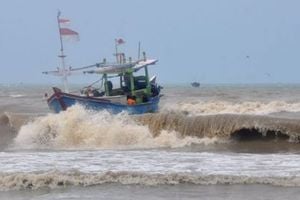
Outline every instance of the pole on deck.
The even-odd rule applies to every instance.
[[[140,60],[140,52],[141,42],[139,40],[138,47],[138,60]]]

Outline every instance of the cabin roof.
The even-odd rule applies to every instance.
[[[92,74],[96,73],[97,74],[119,74],[124,72],[128,69],[132,68],[135,72],[149,65],[154,65],[159,60],[155,59],[149,59],[145,60],[142,60],[130,63],[119,64],[117,63],[105,64],[101,64],[98,69],[86,71],[83,72]]]

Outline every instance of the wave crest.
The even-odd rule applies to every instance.
[[[147,114],[140,116],[130,116],[125,113],[113,115],[105,111],[98,112],[87,110],[77,104],[64,112],[57,114],[49,114],[46,116],[38,117],[21,127],[14,142],[16,148],[56,148],[63,149],[68,148],[99,149],[148,148],[171,147],[171,148],[188,146],[194,144],[211,144],[222,143],[232,139],[242,140],[265,139],[282,139],[291,142],[300,142],[300,120],[294,119],[278,118],[266,116],[248,115],[232,115],[228,114],[218,115],[192,116],[169,112],[165,113]]]
[[[154,134],[159,135],[161,130],[175,131],[179,133],[183,136],[189,136],[201,138],[207,137],[212,138],[214,137],[228,139],[235,138],[239,139],[246,135],[253,136],[252,139],[257,138],[258,135],[262,138],[268,138],[287,139],[291,142],[300,142],[300,120],[270,117],[266,116],[248,115],[232,115],[228,114],[218,115],[196,116],[188,116],[176,113],[160,113],[158,114],[149,114],[139,117],[138,119],[142,124],[147,125]]]
[[[164,105],[162,109],[164,111],[172,111],[186,113],[193,116],[200,115],[204,115],[227,114],[239,114],[260,115],[264,115],[273,113],[286,112],[300,112],[300,103],[290,103],[283,101],[260,102],[258,101],[235,102],[221,101],[194,101],[192,102],[181,102],[170,104]]]
[[[268,184],[276,186],[286,186],[284,187],[293,186],[300,186],[300,177],[271,177],[265,176],[257,177],[233,175],[208,175],[202,174],[180,173],[170,173],[166,174],[154,173],[132,172],[115,172],[111,171],[102,173],[85,173],[78,171],[61,172],[59,171],[49,171],[51,172],[13,173],[0,173],[0,190],[4,191],[7,190],[37,189],[48,187],[49,188],[55,188],[69,186],[89,186],[113,183],[118,183],[127,185],[134,184],[146,185],[153,186],[160,185],[191,184],[204,185],[227,184]]]
[[[70,108],[66,111],[58,114],[48,114],[47,116],[39,117],[23,126],[21,128],[15,140],[15,147],[20,148],[85,148],[101,148],[105,149],[109,148],[146,148],[169,147],[179,147],[189,145],[195,143],[201,143],[205,144],[216,141],[216,139],[199,138],[189,137],[191,136],[184,137],[179,133],[175,131],[171,131],[161,130],[159,136],[155,137],[147,126],[141,124],[125,113],[113,115],[106,111],[96,112],[84,109],[83,107],[77,105]]]

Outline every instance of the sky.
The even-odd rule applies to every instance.
[[[68,66],[77,67],[85,66],[99,62],[104,58],[113,61],[114,43],[114,38],[122,38],[127,42],[120,47],[127,55],[136,58],[138,53],[138,41],[149,58],[158,58],[158,64],[150,68],[150,73],[157,76],[158,81],[164,84],[174,84],[189,83],[193,81],[210,84],[227,83],[231,84],[256,83],[300,83],[300,0],[294,0],[191,0],[89,0],[1,0],[0,15],[1,36],[0,41],[0,83],[23,83],[54,84],[60,82],[60,78],[44,75],[40,72],[55,69],[61,64],[58,57],[60,46],[56,17],[59,9],[63,17],[71,20],[70,28],[77,31],[80,35],[80,42],[65,42],[65,52],[68,56],[66,61]],[[89,75],[77,75],[69,78],[69,83],[81,83],[92,82],[99,77]]]

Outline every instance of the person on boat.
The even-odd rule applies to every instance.
[[[104,95],[106,93],[104,92],[100,92],[96,89],[93,89],[92,92],[94,97],[100,97]]]
[[[107,86],[109,91],[111,91],[113,89],[113,85],[111,81],[107,81]]]
[[[130,75],[127,73],[124,74],[124,79],[125,85],[131,84],[130,83]]]
[[[127,99],[127,104],[130,105],[135,105],[136,103],[135,97],[133,96],[128,96]]]
[[[160,93],[160,89],[162,88],[155,83],[151,83],[151,92],[153,97],[159,95]]]
[[[126,73],[124,76],[124,82],[125,84],[123,88],[124,92],[129,92],[131,87],[131,86],[130,82],[131,84],[130,79],[130,75]]]
[[[87,94],[87,96],[93,96],[93,92],[91,87],[88,87],[86,92]]]
[[[113,85],[111,81],[107,81],[106,83],[107,85],[108,95],[111,95],[113,87]]]

